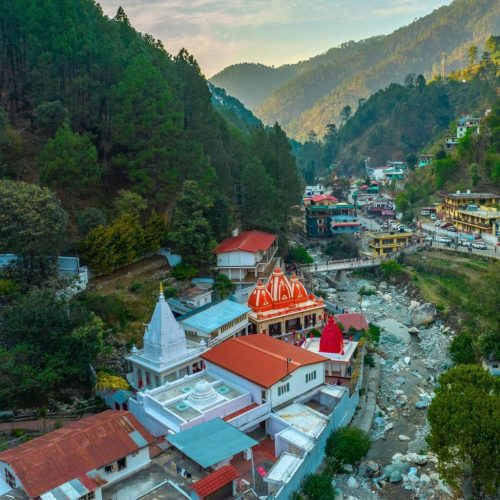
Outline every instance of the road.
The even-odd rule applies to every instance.
[[[497,246],[493,246],[487,243],[486,242],[487,250],[483,250],[472,248],[470,251],[467,247],[461,246],[456,246],[448,247],[444,244],[437,242],[436,239],[441,237],[445,237],[454,240],[462,238],[470,237],[471,236],[459,232],[455,233],[444,230],[432,224],[424,223],[422,225],[423,230],[430,234],[433,238],[432,246],[441,249],[457,251],[463,253],[473,254],[485,257],[500,259],[500,248]]]

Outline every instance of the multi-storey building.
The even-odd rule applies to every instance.
[[[342,233],[352,233],[359,232],[360,228],[360,224],[356,218],[354,206],[348,203],[338,202],[333,196],[318,196],[310,199],[310,204],[305,208],[306,230],[309,237],[318,238],[330,237]]]
[[[488,193],[475,193],[468,190],[464,193],[456,190],[456,193],[443,193],[443,202],[442,206],[444,217],[451,221],[459,219],[459,211],[467,209],[469,205],[474,205],[478,206],[487,204],[492,205],[496,205],[500,203],[500,194]]]
[[[412,235],[411,233],[404,232],[398,233],[372,233],[370,236],[369,246],[375,256],[383,256],[403,249],[409,242]]]

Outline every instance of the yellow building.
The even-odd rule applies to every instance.
[[[500,212],[494,207],[481,206],[478,210],[477,207],[469,207],[468,209],[458,210],[455,217],[451,219],[459,231],[466,231],[474,233],[484,233],[496,236],[498,233],[500,221]]]
[[[397,252],[407,246],[413,233],[403,232],[395,232],[393,233],[371,233],[370,236],[369,246],[375,256],[383,256],[393,252]]]
[[[459,218],[459,211],[463,211],[470,205],[474,205],[479,206],[487,203],[491,205],[500,204],[500,195],[492,193],[471,193],[469,189],[465,194],[458,191],[455,193],[445,193],[443,196],[443,211],[445,218],[451,221]]]

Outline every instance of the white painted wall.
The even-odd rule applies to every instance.
[[[242,251],[236,251],[232,252],[227,252],[221,253],[217,255],[217,267],[228,267],[235,266],[233,267],[244,266],[253,267],[261,260],[262,254],[258,253],[254,253]]]
[[[265,390],[258,385],[223,368],[210,362],[205,360],[205,364],[208,371],[213,373],[215,376],[219,377],[244,389],[251,393],[252,397],[252,401],[258,404],[262,403],[261,391]]]
[[[149,464],[150,460],[149,451],[149,447],[146,446],[136,452],[138,453],[134,456],[131,454],[127,455],[126,465],[128,465],[122,470],[110,473],[106,473],[104,467],[98,469],[88,474],[91,476],[94,474],[105,479],[109,485],[133,473]]]
[[[6,463],[0,461],[0,497],[5,491],[10,491],[10,487],[5,480],[5,470],[7,470],[13,475],[16,480],[16,487],[22,486],[21,485],[21,483],[11,467]]]
[[[290,378],[285,381],[281,381],[273,385],[270,390],[271,395],[270,396],[272,407],[274,408],[307,392],[320,385],[324,384],[325,377],[324,368],[324,363],[316,363],[316,364],[300,367],[290,374]],[[278,388],[288,383],[290,386],[290,390],[278,396]],[[316,371],[316,379],[306,383],[306,374]]]

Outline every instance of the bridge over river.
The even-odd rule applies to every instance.
[[[380,266],[379,265],[386,259],[381,258],[369,257],[370,258],[349,259],[330,261],[327,262],[301,266],[300,269],[305,272],[312,273],[335,271],[343,271]]]

